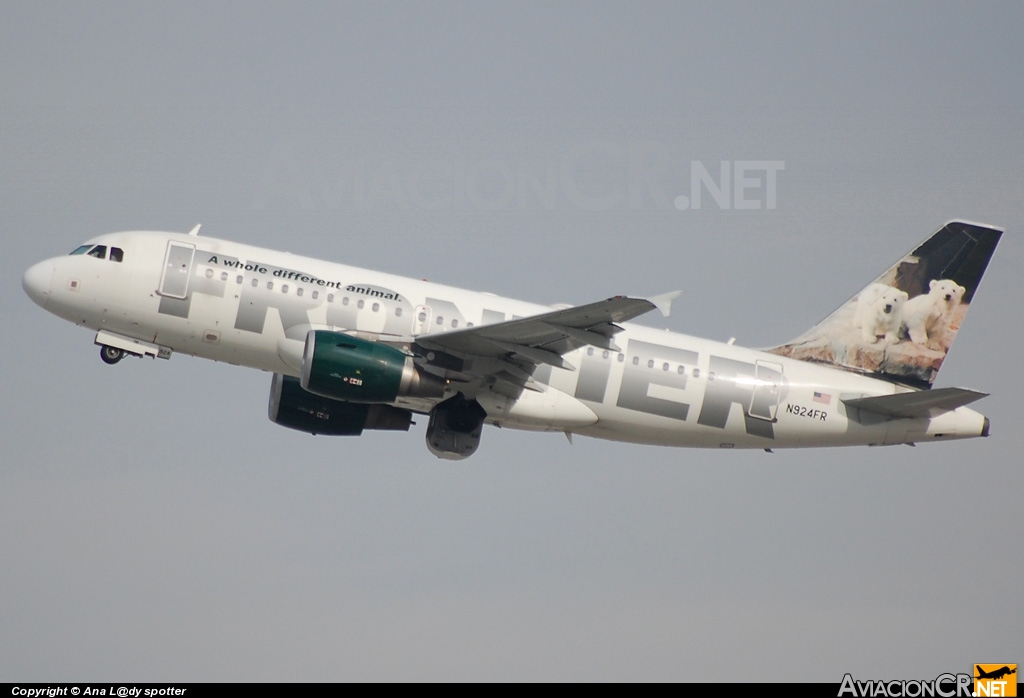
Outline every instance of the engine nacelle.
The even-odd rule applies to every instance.
[[[461,460],[470,456],[479,448],[486,413],[476,400],[468,400],[460,394],[435,406],[430,413],[426,436],[426,442],[429,450],[439,458],[450,460]]]
[[[443,396],[446,386],[445,380],[420,370],[414,363],[412,357],[390,346],[340,333],[313,329],[307,335],[303,358],[301,387],[308,392],[337,400],[359,403],[390,403],[400,396],[431,398]]]
[[[339,401],[310,393],[301,387],[299,379],[275,373],[272,380],[269,404],[269,417],[271,421],[282,426],[307,433],[339,436],[360,435],[364,429],[408,431],[412,422],[412,415],[410,411],[382,404],[361,404]]]

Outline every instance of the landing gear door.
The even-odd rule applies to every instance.
[[[780,364],[762,361],[757,361],[755,371],[755,384],[748,414],[752,417],[774,422],[776,418],[781,392],[783,368]]]
[[[163,296],[181,299],[185,299],[187,296],[195,250],[195,245],[171,241],[168,245],[163,270],[159,293]]]

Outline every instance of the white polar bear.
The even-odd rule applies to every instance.
[[[929,285],[929,292],[910,299],[904,306],[902,323],[910,339],[914,344],[927,346],[932,349],[941,351],[948,348],[948,344],[944,345],[953,313],[960,304],[966,289],[955,282],[947,279],[939,280],[932,279]]]
[[[897,342],[902,318],[902,307],[907,302],[908,293],[882,283],[874,283],[863,290],[858,297],[855,320],[856,325],[861,328],[864,342],[871,344],[877,343],[879,335],[884,335],[886,344],[893,344]]]

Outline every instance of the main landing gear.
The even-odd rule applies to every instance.
[[[100,347],[100,357],[103,362],[109,365],[113,365],[118,363],[124,358],[126,354],[123,350],[113,347],[104,345]]]

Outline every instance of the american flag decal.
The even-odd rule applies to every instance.
[[[813,392],[813,402],[818,403],[826,404],[830,404],[832,398],[830,394],[818,392]]]

